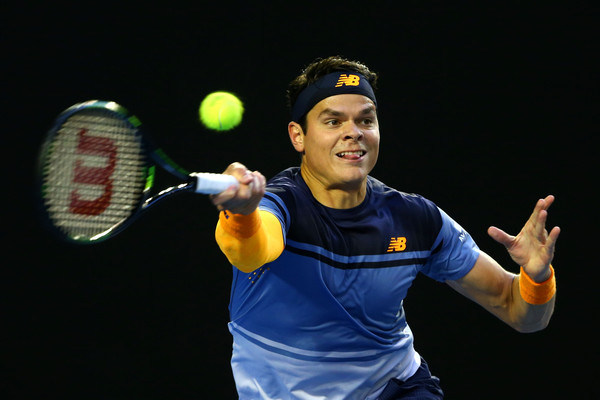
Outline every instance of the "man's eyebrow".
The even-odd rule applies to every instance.
[[[345,114],[344,112],[340,111],[330,108],[326,108],[320,112],[318,117],[320,117],[324,115],[333,116],[344,116]],[[362,115],[367,115],[376,113],[376,108],[372,105],[368,105],[359,113]]]
[[[367,114],[376,113],[376,107],[373,105],[367,105],[361,112],[361,114]]]
[[[344,113],[340,111],[329,108],[326,108],[319,113],[319,117],[325,115],[337,116],[341,116],[345,114]]]

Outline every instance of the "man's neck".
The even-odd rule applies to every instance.
[[[327,207],[337,209],[348,209],[353,208],[361,204],[364,200],[366,196],[366,179],[359,183],[355,184],[341,184],[333,186],[324,184],[301,168],[301,173],[302,177],[309,188],[313,196],[318,202]]]

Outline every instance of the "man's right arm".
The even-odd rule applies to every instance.
[[[221,211],[215,233],[216,240],[221,250],[232,264],[243,272],[251,272],[265,264],[274,260],[280,256],[284,248],[283,234],[281,225],[276,216],[267,211],[261,211],[257,209],[249,215],[233,214],[227,211]]]
[[[284,246],[282,228],[281,224],[275,215],[266,211],[258,211],[258,205],[265,192],[266,180],[258,171],[249,171],[243,164],[235,162],[229,165],[224,173],[234,176],[240,184],[238,188],[230,188],[221,193],[211,196],[212,203],[221,211],[217,225],[215,235],[218,245],[231,263],[243,272],[250,272],[269,262],[274,260],[282,253]]]

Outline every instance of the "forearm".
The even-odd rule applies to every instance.
[[[512,283],[510,305],[508,319],[507,323],[520,332],[534,332],[544,329],[548,324],[553,313],[556,294],[554,276],[553,270],[550,278],[545,282],[538,284],[533,283],[527,275],[521,270],[520,275],[516,276]]]
[[[464,277],[455,281],[448,281],[449,285],[462,294],[479,304],[507,324],[520,332],[531,332],[543,329],[548,324],[554,308],[554,292],[548,289],[553,289],[554,280],[537,285],[529,283],[525,280],[526,276],[516,275],[507,271],[486,253],[482,251],[473,269]],[[521,285],[523,281],[525,285],[522,290]]]
[[[258,210],[247,216],[224,212],[220,214],[215,233],[216,240],[220,248],[230,262],[243,272],[250,272],[269,262],[275,260],[283,250],[283,236],[280,223],[274,215],[268,212]]]

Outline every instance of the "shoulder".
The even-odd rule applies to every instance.
[[[266,190],[259,206],[260,209],[271,212],[277,216],[285,226],[289,226],[292,215],[298,207],[298,205],[304,203],[309,200],[311,196],[310,192],[302,180],[299,167],[292,167],[282,171],[270,179],[267,183]]]
[[[286,203],[295,203],[299,201],[312,199],[312,194],[302,178],[299,167],[292,167],[282,171],[276,175],[267,182],[265,194],[265,199],[277,200]]]
[[[426,217],[441,221],[441,216],[440,211],[435,203],[419,194],[413,193],[409,193],[398,190],[391,187],[373,177],[368,176],[368,185],[371,192],[372,201],[374,206],[383,206],[390,207],[395,211],[410,216],[421,218]]]
[[[289,189],[297,188],[302,180],[299,167],[290,167],[280,172],[269,180],[268,179],[266,191],[271,192],[280,192],[284,190]]]

